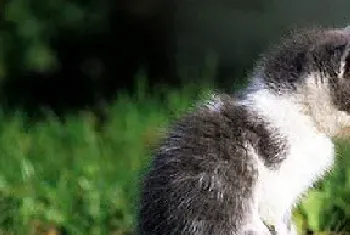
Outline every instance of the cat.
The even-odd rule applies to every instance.
[[[291,211],[300,198],[315,182],[329,172],[334,162],[335,151],[333,143],[333,138],[347,138],[350,134],[350,32],[349,28],[317,28],[302,30],[282,39],[280,44],[272,48],[262,55],[251,74],[248,87],[240,94],[213,94],[211,99],[187,113],[175,122],[161,145],[154,154],[150,169],[142,179],[140,206],[138,216],[138,235],[265,235],[273,233],[279,235],[296,235],[297,231],[291,220]]]

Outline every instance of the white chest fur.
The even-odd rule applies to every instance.
[[[259,167],[259,180],[257,191],[257,196],[259,215],[264,221],[273,224],[280,222],[281,218],[293,205],[304,192],[321,176],[331,167],[334,157],[334,147],[331,139],[317,130],[309,117],[303,114],[300,108],[291,98],[273,95],[266,90],[260,90],[249,96],[248,100],[242,102],[250,108],[258,112],[264,118],[270,122],[273,127],[277,127],[287,138],[288,144],[290,147],[287,158],[282,163],[278,170],[267,169],[258,157]]]

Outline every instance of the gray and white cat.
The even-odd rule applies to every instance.
[[[302,194],[331,168],[335,153],[332,141],[333,137],[346,137],[350,135],[350,29],[313,29],[300,32],[282,40],[281,44],[262,56],[253,73],[250,84],[242,96],[214,95],[208,104],[199,106],[196,110],[182,117],[174,126],[156,153],[150,170],[144,178],[141,191],[141,199],[138,230],[140,235],[230,235],[253,234],[260,235],[271,234],[270,225],[274,227],[274,232],[279,235],[297,234],[291,222],[291,210]]]

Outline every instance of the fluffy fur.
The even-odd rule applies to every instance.
[[[276,233],[282,235],[297,234],[291,222],[291,210],[302,194],[330,169],[334,160],[334,148],[331,137],[345,137],[349,135],[350,119],[350,59],[349,52],[350,34],[348,29],[316,29],[301,32],[283,40],[281,44],[263,56],[254,71],[250,85],[242,96],[217,95],[206,105],[198,107],[194,112],[188,114],[177,122],[155,155],[150,170],[143,180],[138,230],[140,235],[213,235],[270,234],[269,225],[273,226]]]

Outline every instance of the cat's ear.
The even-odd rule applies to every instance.
[[[340,61],[340,66],[338,74],[338,78],[350,78],[350,43],[344,46],[344,47]],[[348,26],[349,29],[346,29],[350,31],[350,26]]]

